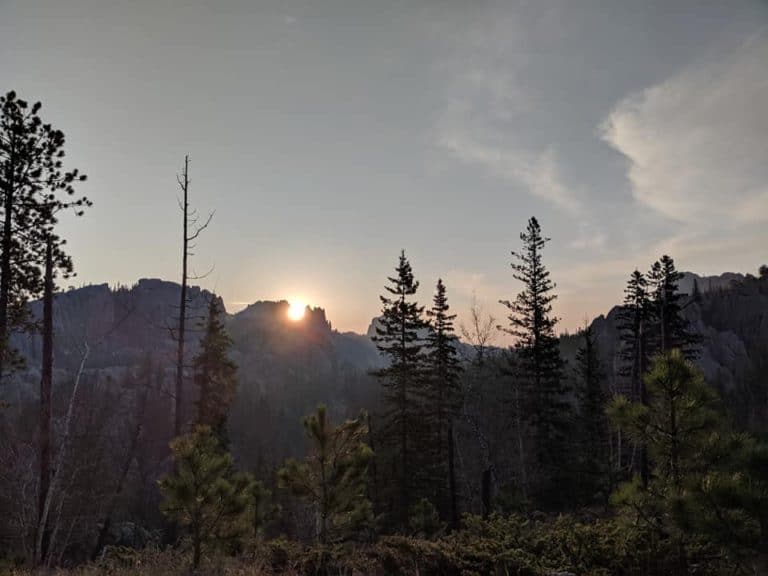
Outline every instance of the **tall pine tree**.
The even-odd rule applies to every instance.
[[[538,478],[533,494],[544,507],[560,506],[565,495],[559,482],[569,469],[568,430],[571,419],[571,407],[567,400],[567,389],[562,375],[563,365],[555,329],[558,319],[552,315],[552,302],[557,298],[553,291],[555,286],[542,260],[542,252],[549,239],[543,236],[537,218],[531,217],[525,230],[520,236],[524,247],[521,252],[511,252],[514,260],[511,264],[514,278],[523,283],[524,287],[514,301],[501,301],[510,311],[507,332],[516,338],[515,351],[518,363],[516,369],[524,384],[526,408],[523,412],[533,437],[534,472]],[[530,480],[531,475],[526,472],[525,477]]]
[[[667,353],[674,349],[680,349],[686,358],[695,358],[698,352],[699,339],[688,322],[682,315],[682,311],[685,306],[686,295],[679,292],[678,284],[683,274],[677,271],[673,259],[667,255],[663,255],[660,260],[653,264],[648,275],[650,283],[654,321],[654,347],[656,352]]]
[[[619,326],[621,343],[620,356],[622,363],[619,373],[629,379],[629,397],[643,405],[647,405],[647,396],[644,378],[653,350],[651,334],[655,323],[654,308],[649,291],[648,278],[636,269],[631,275],[626,286],[624,304],[619,315]],[[646,446],[642,444],[639,447],[639,461],[632,461],[631,466],[640,474],[643,486],[647,487],[649,476],[649,464]],[[623,448],[621,444],[621,431],[617,430],[618,440],[616,450],[616,460],[621,470]]]
[[[449,517],[453,528],[458,524],[458,516],[453,423],[461,403],[460,380],[462,369],[456,346],[458,339],[454,332],[455,314],[450,314],[445,285],[438,279],[431,309],[426,312],[429,322],[429,329],[426,341],[426,364],[427,402],[433,422],[431,423],[434,439],[433,449],[435,454],[435,478],[439,487],[437,493],[437,505],[444,517]],[[447,478],[448,486],[444,485]]]
[[[413,298],[420,284],[414,278],[411,266],[402,250],[396,270],[396,276],[388,278],[390,285],[384,287],[388,294],[380,296],[382,312],[374,340],[378,349],[389,361],[388,366],[375,373],[382,383],[387,409],[385,417],[387,426],[383,439],[392,442],[398,460],[393,468],[396,475],[398,498],[393,510],[402,529],[407,528],[414,479],[417,469],[414,459],[424,456],[416,453],[417,429],[422,424],[419,420],[422,393],[424,356],[421,332],[426,325],[422,317],[423,309]]]
[[[197,407],[199,425],[210,427],[217,435],[222,443],[226,445],[226,419],[230,404],[234,398],[237,386],[237,366],[229,357],[229,352],[232,342],[221,320],[222,310],[220,300],[212,295],[209,303],[208,316],[203,337],[200,344],[200,348],[194,360],[195,381],[199,392]]]
[[[586,326],[582,333],[583,343],[577,352],[576,363],[577,387],[576,394],[579,404],[579,438],[580,472],[582,496],[585,503],[590,503],[600,499],[607,503],[610,487],[610,468],[608,460],[608,423],[605,413],[607,398],[604,388],[605,373],[602,368],[594,332],[591,326]]]

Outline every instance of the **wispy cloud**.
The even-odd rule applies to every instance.
[[[563,183],[552,150],[537,154],[517,149],[504,148],[487,145],[475,141],[465,135],[455,133],[442,135],[437,144],[462,161],[479,165],[486,168],[496,176],[521,184],[532,194],[571,214],[581,214],[581,206],[573,192]]]

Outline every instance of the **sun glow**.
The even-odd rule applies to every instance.
[[[302,301],[293,300],[289,302],[288,314],[288,318],[293,321],[299,321],[304,317],[306,308],[306,303]]]

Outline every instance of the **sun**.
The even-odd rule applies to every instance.
[[[306,309],[306,303],[302,301],[297,300],[293,300],[289,302],[288,314],[288,318],[293,321],[300,321],[304,317]]]

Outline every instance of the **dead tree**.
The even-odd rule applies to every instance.
[[[45,253],[45,267],[43,309],[42,360],[40,391],[40,415],[39,420],[40,432],[40,438],[38,516],[38,529],[42,531],[40,556],[45,556],[47,545],[47,536],[46,523],[43,519],[43,512],[49,489],[51,473],[51,430],[52,408],[53,340],[53,319],[54,267],[53,238],[48,234]]]
[[[182,239],[182,268],[178,326],[176,330],[177,348],[175,388],[175,405],[174,436],[181,435],[184,422],[183,408],[184,362],[187,313],[187,292],[189,276],[188,267],[188,257],[194,254],[189,251],[194,247],[193,243],[208,226],[212,219],[214,213],[210,213],[204,222],[200,223],[197,210],[190,210],[189,203],[189,157],[187,154],[184,161],[184,167],[182,175],[177,177],[177,181],[181,189],[183,197],[178,203],[182,212],[182,226],[183,230]],[[201,278],[206,275],[194,277]]]

